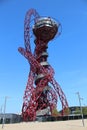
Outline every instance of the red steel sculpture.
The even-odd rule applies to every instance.
[[[53,19],[49,17],[40,17],[38,13],[34,9],[30,9],[26,14],[24,24],[24,34],[25,48],[19,47],[18,50],[28,61],[30,65],[30,70],[28,78],[28,80],[24,94],[23,100],[22,113],[23,119],[26,121],[31,121],[35,120],[37,115],[52,115],[52,111],[56,106],[57,108],[58,96],[60,100],[62,107],[62,115],[64,115],[64,110],[69,107],[66,99],[66,97],[60,86],[56,81],[53,76],[54,76],[54,71],[53,69],[47,61],[48,55],[47,50],[48,46],[48,42],[54,38],[56,34],[59,34],[59,27],[61,26],[60,23],[58,23]],[[31,30],[30,23],[32,15],[34,17],[33,22],[34,20],[34,24],[32,28],[32,31],[35,36],[35,41],[34,39],[35,47],[34,52],[31,51],[30,38],[31,37],[30,34],[31,33],[30,28]]]

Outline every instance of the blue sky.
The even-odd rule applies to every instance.
[[[5,96],[8,96],[6,108],[6,112],[16,113],[20,113],[23,101],[22,99],[24,94],[24,92],[28,78],[29,68],[30,67],[27,61],[18,51],[18,47],[20,46],[24,47],[24,20],[26,12],[27,11],[31,8],[32,8],[36,9],[38,13],[42,16],[50,16],[54,18],[59,21],[62,25],[62,32],[61,36],[57,37],[53,41],[49,42],[49,46],[48,51],[49,55],[48,62],[51,64],[55,71],[55,77],[56,81],[60,84],[67,98],[69,105],[69,106],[78,105],[79,105],[78,98],[76,94],[79,90],[80,95],[83,99],[82,101],[82,105],[87,105],[87,1],[85,0],[42,0],[25,0],[0,0],[0,112],[2,107],[3,110]],[[33,41],[31,44],[33,45]]]

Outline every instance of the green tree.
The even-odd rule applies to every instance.
[[[83,107],[82,109],[83,115],[87,115],[87,107]]]
[[[58,110],[56,109],[58,108],[54,108],[52,111],[52,116],[57,117],[59,114]]]
[[[81,114],[81,111],[79,107],[78,106],[75,110],[74,114]]]
[[[65,116],[66,115],[69,115],[70,113],[69,107],[68,109],[67,107],[64,111]]]

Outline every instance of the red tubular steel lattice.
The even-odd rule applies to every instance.
[[[28,61],[30,65],[30,70],[28,78],[28,80],[24,95],[23,100],[22,115],[24,120],[26,121],[31,120],[31,121],[35,120],[36,116],[36,115],[40,114],[41,111],[43,115],[50,114],[52,114],[52,110],[56,107],[57,103],[58,95],[62,105],[62,114],[64,114],[64,110],[69,107],[68,106],[68,105],[65,95],[62,90],[60,86],[53,77],[54,75],[54,71],[47,61],[48,54],[47,51],[47,46],[49,41],[54,38],[58,30],[58,26],[50,17],[46,17],[44,18],[40,17],[36,11],[37,10],[32,9],[28,11],[25,17],[24,28],[24,32],[25,48],[19,47],[19,51]],[[34,18],[34,25],[33,29],[32,29],[35,36],[35,46],[34,55],[31,50],[30,39],[30,21],[33,14]]]

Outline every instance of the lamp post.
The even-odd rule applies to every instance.
[[[4,107],[3,115],[2,128],[4,128],[5,121],[5,117],[6,105],[8,96],[5,96]]]
[[[0,109],[0,113],[2,114],[2,110],[3,104]]]
[[[81,99],[79,92],[75,93],[78,95],[79,102],[81,115],[82,117],[82,122],[83,126],[85,126],[84,121],[83,113],[82,108],[81,101],[82,97]]]

